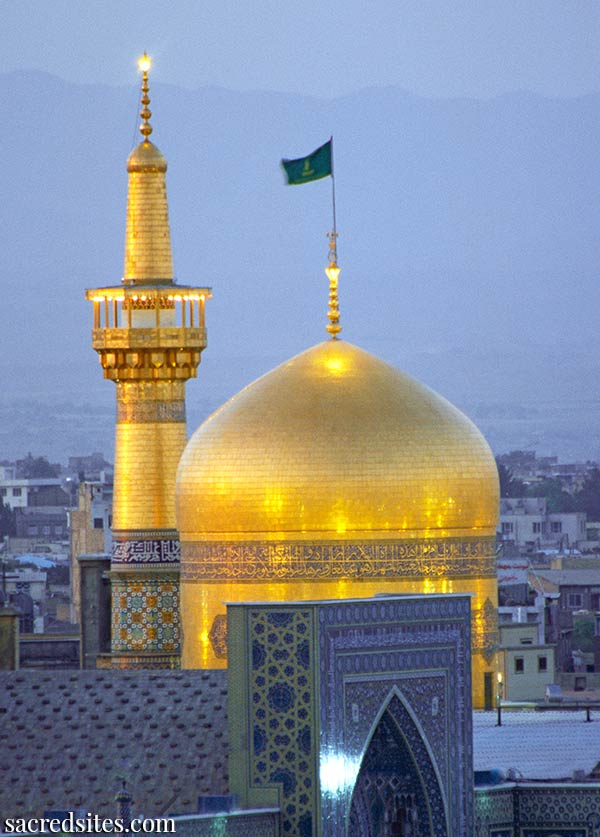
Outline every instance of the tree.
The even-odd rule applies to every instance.
[[[16,513],[6,504],[0,499],[0,538],[4,538],[6,536],[12,536],[16,535]]]
[[[577,502],[574,496],[565,491],[559,479],[545,479],[542,482],[530,487],[527,491],[526,496],[535,497],[545,497],[547,502],[547,510],[551,513],[564,513],[577,511]]]
[[[578,649],[584,653],[588,653],[594,651],[594,623],[589,619],[576,619],[573,626],[572,645],[574,649]]]
[[[600,521],[600,470],[594,468],[588,476],[579,492],[576,493],[575,498],[578,510],[586,512],[588,520],[596,521]]]
[[[514,477],[510,469],[500,462],[496,460],[500,485],[500,497],[522,497],[525,493],[525,487],[522,481]]]
[[[19,463],[21,476],[26,479],[43,478],[51,478],[59,476],[59,467],[55,465],[51,465],[46,457],[42,456],[37,457],[33,457],[31,453],[28,453],[27,457]]]

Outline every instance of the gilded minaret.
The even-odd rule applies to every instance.
[[[111,666],[121,668],[178,668],[181,636],[179,614],[179,538],[175,523],[174,491],[177,465],[186,444],[185,381],[196,376],[201,354],[206,345],[204,307],[211,289],[179,285],[174,279],[166,191],[167,161],[149,138],[152,132],[148,77],[151,62],[145,54],[138,64],[142,72],[141,125],[142,142],[132,151],[127,162],[128,192],[124,271],[121,285],[86,291],[86,298],[94,302],[94,321],[92,339],[106,378],[115,381],[117,401],[113,515],[113,551],[111,564],[112,626]]]

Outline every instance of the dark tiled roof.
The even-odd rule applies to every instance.
[[[198,795],[227,793],[227,684],[225,671],[53,671],[0,672],[0,819],[13,816],[41,816],[45,810],[84,810],[106,816],[115,816],[114,796],[120,785],[119,777],[124,777],[133,796],[133,812],[150,817],[170,813],[196,812]]]

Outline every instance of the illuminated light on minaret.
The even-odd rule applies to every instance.
[[[168,163],[149,137],[152,132],[148,77],[151,60],[145,53],[138,66],[142,73],[140,129],[143,139],[127,160],[128,192],[124,271],[121,285],[85,291],[94,306],[93,347],[98,353],[105,377],[115,382],[117,399],[113,517],[113,551],[111,564],[112,618],[111,667],[124,668],[171,668],[179,666],[180,636],[179,607],[179,539],[175,521],[174,497],[176,469],[187,440],[184,383],[196,375],[201,353],[207,344],[204,315],[205,300],[211,297],[211,289],[180,285],[174,280],[165,178]]]

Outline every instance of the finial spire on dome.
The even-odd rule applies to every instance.
[[[340,317],[338,293],[338,280],[340,272],[337,262],[337,238],[338,234],[334,227],[333,232],[328,233],[329,241],[329,263],[325,271],[330,283],[329,292],[329,301],[328,316],[329,322],[326,327],[327,332],[332,336],[332,339],[337,339],[337,335],[341,332],[342,328],[339,323]]]
[[[148,74],[152,64],[150,57],[144,51],[144,55],[138,60],[138,67],[142,72],[142,84],[141,89],[142,93],[141,100],[142,109],[140,113],[142,120],[139,130],[144,138],[144,142],[148,142],[153,129],[149,121],[153,113],[148,108],[150,101],[149,94]]]

